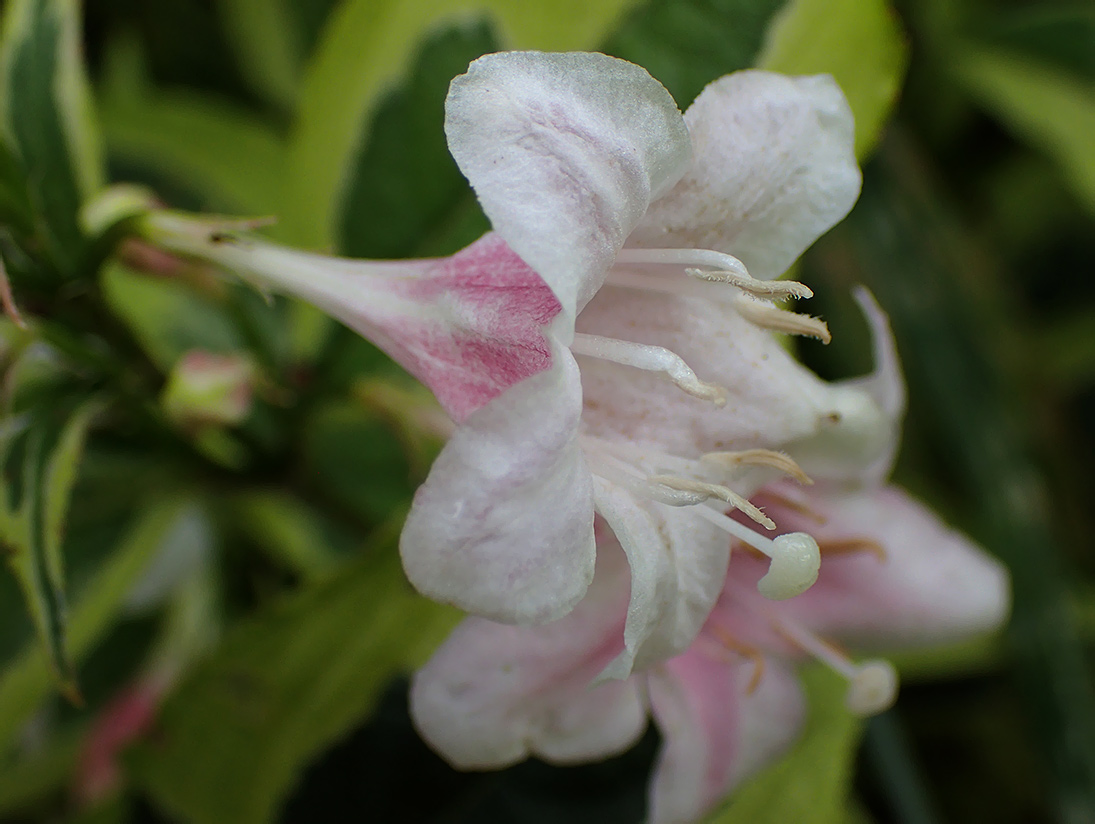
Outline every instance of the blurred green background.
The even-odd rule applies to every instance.
[[[441,109],[449,80],[480,54],[505,48],[600,49],[642,64],[686,107],[709,80],[749,65],[836,75],[855,109],[865,188],[854,213],[805,255],[797,275],[817,293],[808,310],[829,320],[832,345],[801,344],[801,357],[826,378],[850,377],[869,368],[866,333],[848,291],[865,282],[891,316],[909,383],[910,407],[896,478],[1012,567],[1015,616],[1002,640],[898,659],[906,683],[896,709],[864,725],[843,714],[835,685],[810,673],[811,724],[790,759],[751,782],[713,822],[1095,822],[1095,705],[1089,672],[1095,633],[1095,521],[1091,477],[1095,447],[1095,9],[1088,3],[950,0],[581,0],[90,0],[6,3],[0,252],[31,330],[3,324],[0,444],[8,505],[37,500],[36,449],[50,490],[69,500],[66,523],[36,551],[65,563],[36,577],[41,645],[14,575],[0,574],[0,820],[88,822],[640,822],[656,740],[653,731],[629,754],[601,765],[562,770],[532,762],[498,774],[457,775],[419,743],[406,714],[405,681],[459,617],[416,596],[403,581],[394,547],[402,516],[436,449],[430,398],[368,344],[305,307],[263,297],[192,268],[155,278],[138,248],[109,256],[119,226],[76,220],[76,206],[104,180],[144,183],[171,207],[278,218],[269,235],[295,245],[366,258],[451,254],[488,225],[445,148]],[[158,400],[183,354],[194,349],[245,357],[255,372],[253,405],[243,421],[178,421]],[[128,683],[173,683],[159,719],[126,754],[110,790],[92,801],[78,796],[94,721]],[[82,44],[91,88],[85,98],[73,76]],[[40,174],[21,178],[10,161],[12,144]],[[58,695],[58,683],[79,688],[81,707]],[[34,18],[30,27],[12,24],[17,10]]]

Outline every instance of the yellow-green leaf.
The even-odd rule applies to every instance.
[[[856,120],[855,152],[862,158],[875,146],[901,86],[908,60],[907,44],[894,12],[884,0],[792,0],[779,14],[757,63],[758,67],[790,74],[830,73],[836,79],[848,99]]]
[[[844,705],[846,680],[819,666],[803,670],[802,680],[808,696],[808,715],[802,737],[789,755],[748,782],[734,793],[729,805],[709,818],[707,824],[838,824],[845,820],[848,787],[856,751],[863,727],[861,720],[851,715]]]
[[[402,79],[421,36],[427,31],[463,21],[476,21],[488,16],[495,23],[502,47],[551,50],[591,49],[601,42],[617,18],[636,0],[346,0],[332,16],[305,77],[288,158],[286,188],[279,212],[284,220],[278,231],[290,242],[309,247],[329,247],[333,244],[336,204],[354,153],[360,151],[369,114],[384,94]]]

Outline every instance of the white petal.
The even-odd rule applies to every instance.
[[[709,248],[739,257],[755,278],[770,279],[781,276],[813,241],[846,215],[859,195],[860,177],[853,150],[854,125],[851,111],[837,84],[828,76],[793,77],[755,70],[733,73],[709,84],[685,114],[696,158],[687,173],[670,193],[655,202],[629,242],[635,246]]]
[[[802,697],[792,672],[771,659],[757,688],[750,693],[751,667],[731,666],[705,658],[702,654],[692,651],[670,662],[663,671],[650,673],[648,690],[653,713],[663,740],[650,788],[650,821],[654,824],[690,824],[719,803],[737,784],[764,766],[787,748],[801,726],[804,710]]]
[[[725,388],[726,404],[721,407],[678,391],[664,376],[591,359],[581,359],[582,379],[587,405],[582,417],[590,435],[658,445],[665,451],[693,459],[706,452],[763,447],[778,449],[787,442],[816,435],[831,428],[843,392],[830,386],[793,359],[771,334],[748,323],[731,307],[716,301],[654,294],[606,285],[579,317],[578,331],[668,348],[693,368],[700,379]]]
[[[446,134],[453,157],[471,183],[493,225],[515,251],[542,276],[555,293],[571,320],[597,289],[623,243],[646,209],[650,199],[667,190],[682,174],[690,158],[689,136],[675,104],[667,91],[642,68],[601,54],[509,52],[484,56],[471,64],[467,73],[453,80],[446,103]]]
[[[720,595],[729,558],[729,536],[685,509],[639,501],[630,493],[600,478],[594,478],[596,508],[612,529],[626,553],[631,572],[631,594],[624,637],[625,649],[603,674],[604,678],[624,678],[634,669],[640,669],[683,652],[693,641]]]
[[[505,623],[542,623],[564,615],[582,598],[594,572],[593,499],[591,478],[576,440],[582,402],[578,369],[568,351],[553,343],[552,369],[515,385],[466,420],[442,451],[416,496],[401,537],[400,549],[407,578],[426,596]]]
[[[829,519],[824,526],[813,525],[812,531],[824,551],[820,578],[811,590],[781,605],[792,616],[815,631],[865,648],[883,650],[897,646],[923,646],[959,640],[997,629],[1006,618],[1010,602],[1008,574],[1005,568],[964,536],[948,527],[931,511],[898,488],[892,486],[875,492],[811,497],[810,505]],[[825,544],[857,538],[873,539],[885,552],[885,561],[868,552],[824,558]]]
[[[878,487],[889,476],[900,445],[901,428],[906,402],[905,386],[893,336],[887,317],[867,289],[858,286],[853,293],[864,314],[871,332],[874,357],[874,371],[869,375],[832,384],[832,394],[839,420],[808,438],[787,444],[787,448],[808,474],[834,481],[844,481]]]
[[[500,768],[534,754],[556,762],[571,762],[601,758],[627,748],[643,733],[647,714],[635,679],[590,686],[594,678],[622,644],[622,631],[627,601],[627,567],[618,546],[605,546],[598,561],[598,574],[585,599],[567,617],[539,627],[513,627],[475,618],[464,621],[414,679],[411,692],[411,714],[423,738],[455,767],[466,769]]]

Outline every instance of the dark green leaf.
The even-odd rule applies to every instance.
[[[448,239],[463,210],[478,211],[475,199],[448,152],[443,129],[444,101],[451,78],[465,71],[470,61],[499,47],[487,23],[450,28],[432,35],[422,42],[406,84],[377,107],[371,130],[363,130],[361,137],[369,140],[360,146],[347,180],[344,200],[340,213],[339,250],[352,257],[395,258],[428,253],[449,254],[471,241],[488,227],[481,216],[471,234]]]
[[[124,535],[113,551],[98,567],[90,578],[75,594],[69,620],[68,651],[74,664],[83,660],[117,620],[124,598],[176,523],[183,503],[160,501],[145,508]],[[0,671],[0,751],[9,746],[18,731],[50,692],[55,682],[49,658],[39,644],[26,647],[23,654]]]
[[[231,632],[213,655],[180,688],[163,708],[156,741],[143,748],[131,764],[137,780],[166,811],[196,824],[266,822],[295,783],[298,772],[311,757],[347,731],[371,710],[389,678],[420,663],[455,622],[455,612],[416,596],[403,579],[397,554],[389,541],[352,568],[263,611]]]
[[[48,419],[34,421],[22,442],[22,469],[19,480],[21,487],[16,502],[7,476],[0,486],[4,511],[0,533],[6,548],[6,559],[22,588],[28,607],[62,689],[75,695],[74,675],[68,656],[66,637],[65,577],[62,550],[64,521],[87,430],[100,405],[92,400],[76,411],[59,432],[54,432]],[[0,455],[6,464],[12,459],[4,449]],[[6,439],[5,447],[15,446],[15,439]]]
[[[82,204],[101,184],[103,168],[92,123],[80,42],[80,3],[75,0],[14,0],[5,8],[0,77],[0,104],[5,132],[13,138],[12,148],[26,172],[31,199],[47,249],[56,266],[66,275],[75,275],[85,241],[79,226],[78,213]]]
[[[642,65],[672,93],[679,106],[686,108],[708,83],[724,74],[751,66],[759,53],[772,18],[788,0],[654,0],[634,10],[615,34],[608,39],[603,51]]]

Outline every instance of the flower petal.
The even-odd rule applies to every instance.
[[[751,668],[717,662],[694,650],[669,662],[663,670],[650,673],[648,690],[653,716],[664,739],[651,783],[649,820],[654,824],[689,824],[718,803],[732,788],[786,750],[800,727],[804,712],[803,700],[792,672],[777,662],[770,660],[756,689],[750,692]]]
[[[728,75],[708,85],[685,114],[695,153],[693,165],[672,191],[654,203],[630,240],[634,246],[705,248],[736,255],[756,278],[771,279],[783,274],[811,243],[848,213],[859,194],[860,176],[853,150],[854,125],[851,111],[839,88],[830,76],[791,77],[752,69]]]
[[[406,575],[421,593],[491,619],[509,623],[542,623],[565,615],[583,596],[594,572],[593,499],[591,478],[577,441],[582,399],[577,365],[566,350],[553,343],[552,369],[524,380],[469,417],[441,452],[424,483],[417,492],[401,538],[400,548]]]
[[[600,478],[594,478],[594,496],[597,510],[612,529],[626,553],[631,572],[631,593],[624,636],[625,649],[602,674],[602,678],[625,678],[633,669],[640,669],[683,652],[695,638],[719,596],[729,560],[729,537],[699,517],[682,509],[638,500],[630,493]]]
[[[577,330],[667,348],[681,357],[701,379],[726,388],[726,405],[719,407],[675,389],[664,376],[590,358],[581,360],[583,388],[587,402],[583,420],[590,435],[658,445],[663,451],[693,459],[706,452],[763,447],[777,449],[789,441],[811,437],[832,429],[846,395],[853,393],[823,381],[792,358],[772,334],[749,323],[730,306],[716,301],[654,294],[606,285],[582,312]],[[735,491],[748,493],[735,484]]]
[[[683,173],[690,158],[690,141],[681,116],[669,93],[641,67],[602,54],[509,52],[481,57],[452,82],[446,104],[446,134],[453,157],[474,188],[489,219],[510,246],[544,278],[562,304],[571,321],[598,288],[626,238],[646,210],[650,199],[669,189]]]
[[[781,531],[808,528],[822,547],[823,562],[818,582],[807,592],[780,605],[781,613],[814,631],[866,649],[923,646],[958,640],[997,629],[1006,618],[1010,601],[1008,574],[1003,566],[962,535],[946,527],[934,513],[894,486],[871,493],[830,494],[823,497],[811,491],[807,504],[828,521],[820,526],[772,501],[766,510],[778,523]],[[747,559],[736,557],[731,567],[735,580],[747,588],[752,578],[764,570],[750,567]],[[884,560],[869,551],[849,553],[845,550],[861,541],[874,542],[885,552]],[[764,505],[764,494],[753,499]]]
[[[874,357],[874,371],[866,376],[838,382],[831,385],[838,419],[835,423],[806,438],[786,444],[786,448],[808,473],[832,481],[844,481],[876,487],[884,482],[890,473],[900,445],[901,427],[906,405],[905,387],[894,339],[887,317],[867,289],[858,287],[852,292],[870,327]]]
[[[413,679],[410,708],[417,728],[430,745],[458,769],[500,768],[534,754],[555,762],[566,763],[603,757],[626,749],[642,734],[647,718],[637,680],[607,682],[591,689],[593,678],[620,649],[628,594],[627,567],[619,547],[601,545],[596,577],[585,599],[569,614],[556,622],[536,627],[513,627],[475,618],[465,620]]]

